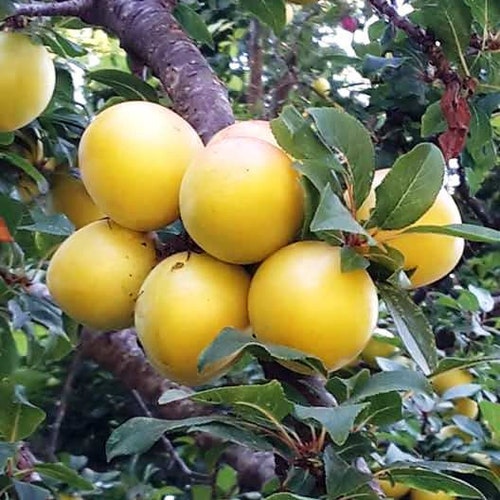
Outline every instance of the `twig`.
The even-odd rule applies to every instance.
[[[171,461],[168,467],[170,469],[173,463],[177,467],[180,472],[188,478],[191,479],[197,478],[198,482],[201,479],[207,479],[206,475],[198,473],[190,469],[189,467],[180,456],[171,442],[164,434],[160,439],[162,445],[170,457]],[[132,393],[137,402],[146,416],[152,418],[153,416],[147,405],[137,390],[132,390]]]
[[[70,16],[79,17],[84,10],[91,4],[92,0],[67,0],[59,2],[36,2],[24,4],[15,4],[16,16],[40,17],[43,16]]]
[[[57,410],[55,419],[51,429],[51,433],[49,438],[48,455],[51,460],[56,460],[56,454],[60,431],[66,414],[67,406],[72,389],[72,385],[75,377],[81,365],[83,357],[82,353],[78,345],[72,360],[69,366],[65,382],[59,399],[56,403]]]
[[[258,116],[262,113],[263,103],[263,96],[264,92],[263,87],[263,53],[261,39],[262,27],[257,19],[252,19],[250,22],[250,28],[248,49],[250,69],[250,81],[247,94],[247,100],[251,113]]]

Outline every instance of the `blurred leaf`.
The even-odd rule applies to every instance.
[[[487,227],[469,224],[449,224],[451,225],[435,226],[423,225],[409,228],[403,232],[408,233],[428,233],[441,234],[463,238],[472,241],[486,243],[500,243],[500,231]]]
[[[8,146],[12,144],[14,140],[15,137],[14,132],[0,132],[0,146]],[[0,0],[0,11],[1,13],[1,2],[4,0]],[[1,14],[0,13],[0,18],[1,18]]]
[[[14,234],[22,218],[24,207],[21,203],[10,198],[4,195],[0,194],[0,210],[1,218],[5,223],[10,233]],[[7,237],[9,235],[3,235]]]
[[[62,463],[41,463],[35,465],[34,469],[42,475],[50,478],[79,490],[88,491],[95,489],[94,485],[90,482],[84,479],[76,472]]]
[[[421,489],[433,492],[441,491],[449,494],[467,498],[475,498],[487,500],[479,490],[464,481],[445,474],[416,466],[399,467],[395,464],[388,469],[391,477],[395,482],[399,482],[416,489]]]
[[[425,374],[429,375],[437,365],[437,357],[435,339],[431,328],[421,309],[412,301],[407,292],[398,289],[388,284],[380,284],[378,288],[380,295],[393,319],[399,336],[409,353]]]
[[[186,4],[178,3],[175,7],[173,13],[179,23],[191,38],[200,43],[205,44],[212,48],[214,47],[212,36],[203,19],[199,14]]]
[[[481,385],[477,384],[464,384],[466,385],[461,385],[453,387],[447,390],[442,394],[441,398],[444,400],[451,400],[459,398],[467,398],[474,395],[481,391]]]
[[[441,107],[440,101],[437,101],[428,106],[426,110],[421,119],[421,137],[427,137],[438,134],[445,131],[447,129],[447,125],[442,112]]]
[[[496,0],[464,0],[470,9],[474,19],[482,28],[491,29],[493,32],[493,27],[500,25],[500,3]]]
[[[500,404],[488,401],[482,401],[479,405],[481,410],[482,420],[487,426],[490,430],[495,441],[500,442]]]
[[[352,248],[348,247],[342,247],[341,252],[341,272],[347,272],[361,269],[365,269],[369,267],[370,262]]]
[[[374,159],[375,155],[373,144],[369,132],[357,119],[345,112],[332,108],[309,108],[308,113],[312,116],[321,137],[326,145],[334,152],[340,153],[347,162],[347,169],[352,180],[354,191],[354,198],[356,207],[360,207],[370,191],[375,167]]]
[[[337,195],[332,190],[330,184],[327,184],[321,194],[320,202],[309,229],[313,232],[326,231],[342,231],[355,234],[361,234],[371,239],[370,235],[366,231],[356,220],[346,206],[342,203]]]
[[[353,401],[361,401],[368,397],[384,393],[395,391],[412,391],[418,393],[431,393],[431,387],[426,378],[421,374],[412,370],[397,370],[399,371],[383,372],[372,375],[366,383],[358,387],[352,394],[350,399]]]
[[[456,368],[468,368],[482,364],[487,364],[500,363],[500,356],[480,356],[482,357],[458,358],[449,357],[440,360],[438,365],[436,369],[432,373],[433,376],[447,371]]]
[[[118,95],[131,100],[141,100],[159,103],[157,92],[152,87],[134,75],[123,71],[112,69],[103,69],[90,72],[86,75],[89,79],[111,87]]]
[[[364,57],[362,69],[362,74],[370,78],[371,77],[382,74],[388,68],[392,69],[397,68],[403,63],[404,59],[399,57],[381,57],[369,54]]]
[[[47,500],[53,497],[50,491],[46,489],[27,482],[19,481],[14,479],[12,482],[17,495],[19,500]]]
[[[25,397],[20,386],[17,386],[5,379],[0,382],[0,401],[2,401],[0,408],[0,436],[11,442],[17,441],[25,438],[31,435],[45,418],[45,412],[30,403]]]
[[[54,53],[62,57],[67,58],[81,57],[88,53],[86,49],[78,44],[64,37],[54,30],[45,28],[43,31],[38,33],[44,44],[50,47]]]
[[[0,315],[0,379],[9,375],[19,366],[19,356],[16,345],[9,326]]]
[[[415,222],[432,206],[443,183],[445,163],[442,153],[435,145],[428,143],[421,143],[408,153],[399,157],[395,163],[376,190],[376,204],[369,222],[370,227],[376,226],[382,229],[400,229],[406,227]]]
[[[260,19],[265,24],[269,26],[276,34],[280,34],[284,27],[286,21],[285,4],[285,0],[240,0],[240,7],[250,12]]]
[[[366,399],[369,404],[368,408],[359,415],[358,421],[361,422],[379,426],[392,424],[398,422],[403,418],[402,411],[402,397],[396,392],[387,392],[385,393],[381,393]]]
[[[476,421],[462,415],[453,415],[452,418],[453,423],[462,431],[469,435],[481,440],[485,440],[485,433],[480,423]]]
[[[279,145],[292,156],[297,159],[327,159],[332,157],[331,153],[311,128],[308,122],[294,106],[289,105],[284,107],[278,118],[271,121],[271,127],[274,135]],[[333,160],[332,164],[336,165]],[[329,163],[325,162],[326,166]]]
[[[1,21],[10,16],[14,14],[15,14],[16,10],[15,2],[12,0],[0,0],[0,21]]]
[[[0,441],[0,472],[2,472],[6,464],[8,459],[14,457],[17,450],[17,445],[14,443],[4,442]]]
[[[37,186],[41,193],[47,193],[49,186],[47,181],[45,178],[33,164],[28,161],[23,157],[15,153],[11,152],[0,152],[0,161],[5,161],[26,173],[30,177],[37,183]]]
[[[331,437],[334,443],[340,446],[345,443],[357,417],[361,411],[368,406],[365,404],[357,404],[355,405],[343,405],[336,407],[310,407],[298,405],[294,405],[294,415],[300,420],[304,421],[313,420],[325,428]]]
[[[19,227],[21,229],[32,232],[37,232],[57,236],[68,236],[72,234],[75,229],[73,225],[65,215],[61,214],[48,215],[37,209],[31,211],[31,215],[34,223]]]
[[[240,355],[247,352],[255,356],[260,359],[271,360],[287,360],[300,362],[320,373],[327,374],[321,362],[316,358],[296,350],[282,346],[276,345],[264,344],[260,342],[252,336],[244,333],[232,328],[225,328],[221,332],[211,344],[204,350],[200,356],[198,364],[198,369],[202,371],[211,364],[222,360],[237,353]]]

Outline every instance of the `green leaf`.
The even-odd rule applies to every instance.
[[[200,43],[205,44],[212,48],[214,47],[212,36],[203,19],[199,14],[186,4],[180,3],[175,6],[173,13],[180,25],[181,25],[191,38]]]
[[[307,111],[312,117],[323,141],[331,150],[341,154],[347,163],[347,168],[353,184],[355,205],[359,208],[368,195],[372,183],[375,165],[374,161],[375,155],[373,144],[369,132],[357,119],[345,112],[332,108],[311,108]]]
[[[345,443],[357,417],[363,409],[369,405],[363,404],[356,404],[354,405],[343,405],[336,407],[312,407],[295,405],[294,412],[297,419],[304,421],[313,420],[323,426],[327,431],[331,437],[334,443],[340,446]]]
[[[296,159],[327,159],[332,157],[331,153],[311,128],[309,123],[294,106],[289,105],[284,107],[278,118],[271,121],[271,129],[279,145],[292,156]],[[331,160],[332,165],[336,164],[334,160]]]
[[[427,319],[420,308],[413,302],[406,291],[398,289],[388,284],[380,284],[378,288],[380,295],[393,319],[398,334],[406,348],[414,360],[426,375],[430,374],[437,365],[437,355],[434,335]]]
[[[445,120],[441,109],[441,105],[440,101],[437,101],[428,106],[426,110],[421,119],[421,137],[427,137],[438,134],[444,132],[447,128],[447,124]]]
[[[366,400],[369,404],[368,408],[360,414],[358,421],[378,426],[387,425],[398,422],[403,418],[402,411],[402,397],[396,392],[388,392],[375,395]]]
[[[16,10],[15,2],[12,0],[0,0],[0,21],[4,20],[6,18],[15,14]]]
[[[211,344],[204,350],[200,356],[198,364],[198,368],[201,372],[209,365],[236,354],[240,355],[247,352],[255,356],[260,359],[269,360],[283,360],[300,362],[322,374],[327,373],[320,360],[310,355],[301,352],[297,350],[277,345],[264,344],[260,342],[252,336],[244,333],[232,328],[225,328],[221,332]]]
[[[11,145],[14,141],[15,136],[13,132],[0,132],[0,146],[7,146]],[[1,5],[2,0],[0,0],[0,5]],[[0,11],[1,11],[1,7],[0,7]]]
[[[85,56],[88,52],[84,47],[62,36],[52,29],[44,29],[42,32],[38,33],[44,44],[49,46],[55,54],[65,58],[70,58]]]
[[[68,236],[72,234],[75,229],[73,225],[66,216],[62,214],[46,215],[40,210],[34,210],[30,212],[33,219],[33,224],[24,225],[19,228],[20,229],[32,232],[36,232],[58,236]]]
[[[416,393],[431,393],[431,387],[427,379],[420,373],[410,370],[396,370],[398,371],[383,372],[372,375],[366,384],[356,388],[351,397],[351,401],[361,401],[368,397],[384,393],[395,391],[412,391]]]
[[[370,482],[372,476],[362,472],[345,462],[338,454],[334,452],[332,447],[328,446],[323,455],[326,480],[326,487],[329,498],[338,498],[345,496],[349,493]]]
[[[461,358],[445,358],[439,361],[437,368],[433,371],[432,376],[445,372],[452,369],[459,368],[468,368],[482,364],[487,363],[500,363],[500,356],[483,356],[481,357],[469,358],[465,359]]]
[[[177,401],[191,397],[193,394],[193,392],[180,389],[172,389],[164,392],[158,400],[158,404],[163,405],[168,404],[172,402]]]
[[[15,233],[20,222],[22,218],[24,208],[23,204],[8,197],[0,193],[0,213],[2,218],[5,222],[11,234]]]
[[[370,264],[369,260],[368,260],[355,251],[353,248],[347,247],[343,247],[341,250],[341,269],[342,273],[356,270],[368,268]]]
[[[20,386],[15,385],[6,379],[0,382],[0,401],[2,401],[0,408],[0,436],[9,441],[14,442],[25,438],[31,435],[45,418],[45,412],[37,407],[31,404],[25,397]]]
[[[500,3],[496,0],[464,0],[470,9],[474,20],[483,28],[490,29],[491,31],[500,24]]]
[[[0,441],[0,472],[1,474],[9,458],[13,458],[17,450],[17,446],[15,443],[3,442]]]
[[[471,11],[463,0],[418,0],[414,5],[417,10],[414,16],[417,22],[427,29],[431,30],[439,41],[448,59],[455,61],[460,60],[469,45],[471,29],[472,19]]]
[[[46,489],[27,482],[19,481],[15,479],[12,481],[19,500],[47,500],[53,497],[50,491]]]
[[[432,206],[443,184],[445,161],[441,152],[435,145],[428,143],[421,143],[408,153],[398,158],[395,163],[376,190],[376,204],[368,224],[372,227],[376,226],[382,229],[400,229],[406,227],[415,222]]]
[[[342,203],[337,195],[332,190],[330,184],[327,184],[321,194],[320,202],[309,229],[313,232],[326,231],[342,231],[355,234],[361,234],[367,237],[367,239],[372,239],[366,231],[356,220],[346,206]]]
[[[158,103],[159,101],[157,93],[152,87],[134,75],[123,71],[112,69],[103,69],[90,72],[87,75],[90,80],[103,84],[112,88],[118,95],[131,100],[143,100]]]
[[[490,430],[495,441],[500,442],[500,404],[488,401],[482,401],[479,405],[481,410],[482,420]]]
[[[468,498],[486,499],[479,490],[460,479],[438,472],[419,467],[398,467],[397,464],[388,469],[390,475],[395,482],[401,483],[414,488],[434,492],[442,491],[448,494]]]
[[[329,159],[318,159],[314,160],[310,159],[304,159],[299,162],[296,162],[296,166],[297,170],[310,180],[316,189],[321,193],[327,184],[335,182],[337,184],[338,182],[332,173],[337,172],[342,172],[342,168],[335,158],[333,156]]]
[[[34,469],[42,475],[50,478],[79,490],[88,491],[95,489],[94,485],[90,482],[84,479],[75,471],[62,463],[41,463],[35,465]]]
[[[496,244],[500,243],[500,231],[487,227],[470,224],[450,224],[452,225],[435,226],[423,225],[410,228],[404,231],[404,233],[429,233],[440,234],[463,238],[471,241]]]
[[[158,441],[165,432],[187,428],[192,426],[201,425],[224,420],[223,418],[216,415],[211,416],[187,418],[182,420],[166,420],[144,417],[136,417],[129,420],[114,430],[108,439],[106,446],[106,454],[108,461],[120,455],[130,455],[142,453],[146,451]]]
[[[266,384],[233,386],[210,389],[193,394],[191,398],[196,401],[214,404],[233,405],[238,412],[248,412],[248,404],[261,409],[266,413],[270,414],[280,421],[292,411],[293,405],[287,400],[283,389],[281,385],[278,381],[274,380]]]
[[[285,0],[240,0],[240,4],[241,8],[250,12],[260,19],[262,22],[268,26],[277,34],[281,33],[286,23]]]
[[[9,375],[19,366],[19,355],[17,349],[16,344],[9,326],[0,315],[0,379]]]
[[[24,172],[36,182],[37,186],[41,193],[47,193],[49,188],[49,184],[45,178],[34,165],[28,161],[23,157],[15,153],[9,152],[0,152],[0,161],[5,161]]]

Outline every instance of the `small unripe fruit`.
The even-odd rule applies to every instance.
[[[224,128],[214,135],[207,145],[210,146],[231,137],[247,137],[260,139],[265,141],[274,146],[279,147],[279,146],[273,134],[269,121],[261,120],[249,120],[245,121],[241,121]]]
[[[43,45],[37,45],[27,36],[20,33],[0,32],[0,132],[14,131],[30,123],[44,111],[52,97],[54,91],[56,78],[54,65],[48,52]]]
[[[299,180],[299,174],[294,170],[292,162],[283,151],[262,140],[248,137],[230,137],[209,146],[197,156],[188,169],[182,182],[180,193],[180,206],[181,218],[188,233],[203,250],[221,260],[232,263],[243,264],[255,263],[262,260],[292,240],[300,227],[303,216],[303,194]]]
[[[203,148],[203,144],[193,128],[183,118],[161,105],[140,101],[120,103],[101,112],[83,133],[79,148],[79,166],[85,187],[100,210],[120,225],[139,231],[148,231],[158,229],[174,221],[179,215],[178,199],[180,183],[187,167],[195,155]]]
[[[87,192],[81,180],[75,178],[68,173],[57,173],[53,178],[50,193],[50,197],[51,207],[53,211],[65,214],[75,227],[77,229],[105,217],[105,216],[95,204]]]
[[[476,401],[472,399],[468,398],[459,398],[454,401],[454,413],[462,415],[467,417],[473,420],[476,419],[479,413],[479,407]]]
[[[96,330],[108,330],[124,328],[132,325],[135,302],[142,283],[156,262],[156,254],[153,242],[148,235],[124,228],[108,220],[102,220],[90,224],[78,230],[65,240],[52,257],[47,272],[47,285],[54,300],[62,310],[75,320]]]
[[[396,499],[400,499],[409,493],[410,487],[400,483],[393,483],[389,480],[377,480],[382,490],[386,496]]]
[[[473,381],[473,377],[468,371],[460,369],[452,369],[436,375],[431,378],[431,382],[434,389],[437,393],[441,395],[453,387],[463,385],[471,384]]]
[[[342,273],[340,265],[340,249],[318,241],[302,241],[283,248],[263,262],[252,279],[249,295],[249,308],[250,322],[257,338],[261,341],[291,347],[320,358],[328,370],[335,370],[345,366],[359,354],[369,341],[378,317],[378,301],[375,285],[366,271],[358,270]]]
[[[380,230],[374,234],[375,239],[381,243],[385,243],[402,253],[405,258],[404,268],[408,270],[415,269],[410,278],[413,289],[433,283],[451,272],[459,262],[464,250],[464,240],[460,238],[437,234],[424,233],[400,234],[405,229],[390,231]],[[451,195],[442,187],[430,209],[419,219],[409,227],[428,225],[436,225],[441,226],[451,224],[458,224],[462,222],[459,210]],[[357,213],[357,217],[360,221],[369,219],[370,211],[375,205],[375,189],[382,181],[390,169],[376,170],[371,192]]]
[[[323,77],[322,77],[315,79],[312,85],[313,88],[316,92],[324,97],[328,96],[329,93],[331,88],[329,81],[325,78]]]
[[[141,289],[135,311],[135,324],[140,340],[149,359],[158,370],[172,380],[189,385],[198,385],[207,381],[219,374],[233,359],[227,359],[199,373],[197,368],[199,355],[216,337],[224,327],[233,327],[243,329],[248,327],[247,298],[250,279],[243,268],[218,261],[209,255],[183,252],[170,256],[159,264],[146,279]]]
[[[451,496],[446,493],[442,492],[437,492],[435,493],[427,491],[421,490],[412,490],[410,496],[411,500],[456,500],[456,496]]]

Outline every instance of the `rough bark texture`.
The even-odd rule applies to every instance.
[[[171,0],[72,0],[58,3],[35,3],[19,5],[17,9],[18,15],[37,16],[69,15],[78,17],[92,25],[101,26],[115,34],[119,38],[123,48],[135,58],[148,66],[161,81],[174,104],[174,109],[196,129],[202,139],[206,142],[220,129],[234,122],[234,119],[226,90],[197,48],[179,26],[171,12],[171,8],[176,3]]]
[[[250,70],[250,82],[247,94],[247,101],[252,114],[260,116],[263,110],[263,99],[264,95],[263,80],[263,52],[261,40],[261,33],[262,29],[259,21],[255,19],[251,21],[250,28],[250,33],[248,47]]]

